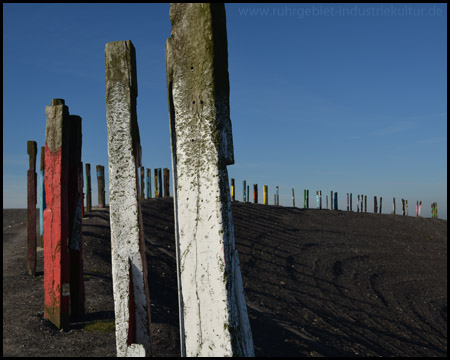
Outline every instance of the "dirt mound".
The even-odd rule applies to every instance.
[[[268,206],[234,202],[232,206],[235,228],[236,244],[239,254],[256,356],[447,356],[447,222],[442,220],[350,212]],[[60,332],[43,318],[43,301],[42,250],[38,252],[38,277],[26,276],[26,210],[3,210],[3,356],[115,356],[114,315],[111,272],[109,218],[107,209],[96,209],[83,220],[83,236],[87,316],[82,321],[72,322],[70,332]],[[172,198],[146,200],[141,203],[147,247],[147,257],[151,303],[153,352],[157,356],[179,356],[178,310]]]

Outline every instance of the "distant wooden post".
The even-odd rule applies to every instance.
[[[150,331],[150,304],[148,288],[145,244],[139,194],[138,168],[141,164],[141,149],[136,110],[137,85],[135,48],[130,40],[106,43],[105,52],[106,82],[106,102],[108,142],[110,207],[113,291],[115,306],[115,325],[117,356],[151,356]]]
[[[420,217],[421,215],[421,211],[422,201],[420,201],[419,204],[418,216]]]
[[[354,211],[352,209],[352,193],[350,193],[350,211]]]
[[[337,210],[338,210],[338,194],[336,191],[334,194],[335,198],[334,209]]]
[[[405,216],[405,201],[406,200],[402,199],[402,216]]]
[[[279,188],[280,187],[276,186],[276,205],[279,206]]]
[[[349,211],[349,193],[347,193],[347,211]]]
[[[231,201],[235,202],[235,179],[233,178],[231,178]]]
[[[334,208],[334,200],[333,191],[330,191],[330,200],[331,210],[335,209]]]
[[[306,189],[304,189],[304,208],[306,208],[306,200],[307,198],[306,193]]]
[[[377,202],[377,198],[378,197],[374,196],[374,213],[377,214],[378,212]]]
[[[174,173],[174,186],[176,193],[174,197],[180,309],[181,345],[182,356],[210,357],[239,356],[254,356],[252,336],[248,317],[238,256],[235,245],[227,165],[234,164],[234,158],[231,123],[229,109],[229,90],[227,40],[224,4],[178,3],[170,5],[170,17],[172,24],[172,37],[166,41],[166,62]]]
[[[45,194],[44,178],[45,170],[45,147],[44,145],[41,149],[40,173],[40,192],[39,190],[40,198],[40,205],[41,203],[40,210],[40,245],[43,249],[43,235],[44,227],[43,214],[45,207],[46,209]]]
[[[257,204],[258,202],[258,185],[256,184],[253,185],[254,189],[254,203]]]
[[[393,213],[395,216],[396,212],[396,207],[395,196],[393,199]]]
[[[293,207],[295,207],[295,195],[294,188],[292,188],[292,195],[293,203]]]
[[[164,182],[164,197],[170,197],[169,177],[169,170],[168,168],[164,168],[163,170]]]
[[[382,211],[382,198],[380,195],[380,201],[379,212],[381,215]]]
[[[306,203],[308,210],[309,208],[309,189],[307,189],[306,193],[307,195],[306,200],[307,198],[307,203]]]
[[[406,208],[406,216],[410,216],[408,214],[408,200],[405,200]]]
[[[416,217],[418,217],[418,211],[419,203],[420,202],[416,201]]]
[[[319,209],[322,209],[322,192],[323,191],[319,190]]]
[[[162,179],[162,169],[160,168],[158,168],[158,178],[159,190],[158,197],[161,198],[163,197],[163,191],[164,191]]]
[[[104,170],[104,166],[100,165],[97,165],[96,168],[97,174],[98,194],[98,208],[104,208],[105,206],[105,185]]]
[[[276,195],[274,192],[274,205],[276,205]]]
[[[435,204],[435,218],[438,219],[438,205],[436,201]]]
[[[86,213],[90,213],[92,210],[91,183],[90,164],[88,163],[85,164],[86,178]]]
[[[328,195],[326,195],[326,208],[329,209],[330,209],[328,203]]]
[[[69,237],[70,275],[70,300],[71,316],[74,318],[79,318],[83,316],[85,312],[85,290],[83,276],[82,243],[82,218],[81,214],[82,198],[82,178],[80,181],[80,169],[82,169],[81,157],[82,151],[82,121],[81,117],[74,115],[69,115],[69,136],[70,138],[68,178],[68,215]]]
[[[247,201],[246,196],[246,180],[243,180],[243,202],[246,202]]]
[[[267,185],[263,185],[263,203],[264,205],[268,205],[268,187]]]
[[[320,192],[316,191],[316,209],[319,209],[319,193]]]
[[[147,169],[147,175],[146,179],[147,187],[147,199],[150,199],[152,197],[151,192],[151,169]]]
[[[357,198],[357,212],[361,211],[359,210],[360,206],[360,196],[358,193]]]
[[[53,99],[50,106],[46,106],[45,110],[47,119],[46,124],[45,159],[45,179],[46,207],[44,214],[44,317],[50,321],[58,328],[68,329],[69,325],[70,285],[70,274],[68,241],[70,234],[69,225],[69,210],[68,183],[70,126],[69,111],[63,99]]]
[[[36,273],[36,249],[37,245],[36,222],[36,209],[37,197],[36,193],[37,183],[36,165],[37,145],[36,141],[27,141],[27,152],[29,156],[29,169],[27,173],[27,244],[28,248],[27,253],[27,266],[28,274],[34,276]]]
[[[160,185],[158,179],[158,170],[156,167],[154,170],[154,174],[155,190],[155,198],[158,198],[159,196],[159,191]]]
[[[364,198],[364,211],[366,214],[367,210],[367,195],[365,195]]]
[[[81,192],[82,196],[81,201],[81,216],[83,219],[85,211],[84,204],[85,195],[84,190],[84,183],[83,166],[83,162],[80,161],[79,174],[79,181],[81,185]]]
[[[247,185],[247,193],[246,194],[247,198],[247,202],[250,202],[250,196],[249,185]]]
[[[145,198],[145,170],[143,166],[141,166],[140,169],[140,200],[144,200]]]

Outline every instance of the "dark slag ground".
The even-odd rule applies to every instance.
[[[447,356],[447,221],[435,219],[336,211],[269,206],[234,202],[232,208],[234,218],[236,243],[239,254],[256,356]],[[60,331],[43,318],[43,251],[38,247],[38,276],[32,277],[26,274],[26,209],[3,209],[3,356],[115,356],[114,311],[111,270],[109,214],[107,209],[95,209],[83,219],[83,252],[86,295],[86,316],[80,320],[72,319],[70,331]],[[142,202],[151,303],[153,354],[157,356],[179,356],[178,308],[172,198],[146,200]]]

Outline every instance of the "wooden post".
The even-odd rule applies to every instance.
[[[405,201],[406,200],[402,199],[402,216],[405,216]]]
[[[70,300],[71,316],[74,318],[79,318],[83,316],[85,312],[85,292],[83,276],[82,245],[82,218],[81,214],[82,198],[82,180],[80,180],[80,169],[82,169],[81,157],[82,149],[82,121],[81,117],[74,115],[69,115],[69,157],[68,180],[68,215],[69,237],[70,275]]]
[[[360,196],[358,193],[357,198],[357,212],[361,211],[360,210],[359,207],[360,209]]]
[[[395,216],[396,212],[396,207],[395,196],[393,199],[393,213]]]
[[[326,208],[329,209],[330,209],[328,203],[328,195],[326,195]]]
[[[141,164],[141,149],[136,110],[137,84],[135,48],[130,40],[106,43],[105,54],[106,80],[106,102],[108,137],[110,208],[113,290],[115,306],[115,323],[117,356],[151,356],[150,333],[150,302],[148,288],[145,244],[139,194],[138,169]]]
[[[380,201],[379,212],[381,215],[382,211],[382,198],[380,195]]]
[[[294,188],[292,188],[292,195],[293,203],[293,207],[295,207],[295,197]]]
[[[267,185],[263,185],[263,203],[264,205],[268,205],[268,187]]]
[[[254,189],[254,203],[257,204],[258,202],[258,185],[256,184],[253,185]]]
[[[406,216],[408,216],[408,200],[405,200],[406,208]]]
[[[166,41],[166,59],[172,151],[174,170],[176,241],[179,279],[181,342],[182,356],[254,356],[252,336],[247,311],[238,256],[234,241],[234,229],[232,217],[228,175],[226,166],[234,163],[232,133],[229,109],[229,91],[227,41],[224,4],[178,3],[170,5],[170,17],[172,24],[172,37]]]
[[[92,211],[92,206],[91,187],[91,183],[90,164],[88,163],[85,164],[86,178],[86,213],[88,213]]]
[[[247,185],[247,195],[246,193],[247,198],[247,202],[250,202],[250,196],[249,185]]]
[[[105,206],[105,191],[104,170],[104,166],[100,165],[97,165],[96,168],[97,175],[98,193],[98,208],[104,208]]]
[[[158,170],[156,167],[154,170],[154,174],[155,190],[155,198],[158,198],[159,196],[159,191],[160,185],[158,179]]]
[[[338,194],[336,191],[334,194],[335,198],[334,209],[337,210],[338,210]]]
[[[304,208],[306,208],[306,189],[304,189]]]
[[[364,212],[367,213],[367,195],[365,195],[364,198]]]
[[[53,323],[57,328],[68,329],[69,325],[70,281],[69,253],[68,244],[69,233],[68,220],[68,181],[69,159],[69,113],[63,99],[53,99],[50,106],[46,106],[46,115],[45,172],[46,207],[44,213],[44,317]]]
[[[347,211],[349,211],[349,193],[347,193]]]
[[[419,204],[418,216],[420,217],[421,215],[421,211],[422,201],[420,201]]]
[[[161,198],[163,197],[163,190],[164,192],[162,177],[162,169],[160,168],[158,168],[158,178],[159,190],[158,197]]]
[[[85,196],[84,189],[84,183],[83,166],[83,162],[80,161],[79,174],[79,181],[81,185],[81,192],[82,196],[81,201],[81,216],[83,219],[85,210],[84,207],[84,200]]]
[[[231,178],[231,201],[235,202],[235,179],[233,178]]]
[[[169,170],[168,168],[164,168],[163,170],[164,182],[164,197],[170,197],[169,180]]]
[[[143,166],[141,166],[140,169],[140,200],[144,200],[145,198],[145,170]]]
[[[378,212],[377,202],[377,198],[378,197],[374,196],[374,213],[377,214]]]
[[[331,197],[330,196],[331,204],[330,202],[331,208],[332,211],[334,208],[334,200],[333,191],[330,191]]]
[[[246,180],[243,180],[243,202],[246,202],[247,201],[246,196]]]
[[[37,244],[36,221],[36,209],[37,197],[36,193],[37,183],[36,165],[37,145],[36,141],[27,141],[27,152],[29,156],[29,169],[27,173],[27,266],[28,274],[34,276],[36,275],[36,250]]]
[[[151,192],[151,169],[147,169],[147,175],[146,179],[147,185],[147,199],[150,199],[152,197]]]
[[[322,193],[320,189],[319,192],[319,209],[322,209]]]
[[[350,211],[354,211],[352,209],[352,193],[350,193]]]
[[[316,209],[319,209],[319,193],[320,192],[316,191]]]
[[[40,192],[39,190],[40,198],[40,245],[43,249],[43,233],[44,229],[43,212],[46,207],[45,196],[44,176],[45,172],[45,147],[44,145],[41,149],[40,173],[40,188],[39,186]]]
[[[307,198],[307,205],[306,203],[308,210],[309,208],[309,189],[307,189],[307,195],[306,200]]]
[[[416,217],[418,217],[418,211],[419,203],[420,202],[416,201]]]

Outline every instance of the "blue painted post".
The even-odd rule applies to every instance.
[[[246,180],[244,180],[243,183],[243,202],[244,202],[248,201],[246,199]]]
[[[43,212],[46,207],[45,194],[44,178],[45,160],[45,147],[41,147],[41,153],[40,174],[40,205],[41,203],[40,210],[40,244],[43,249],[43,232],[44,228],[43,221]]]

